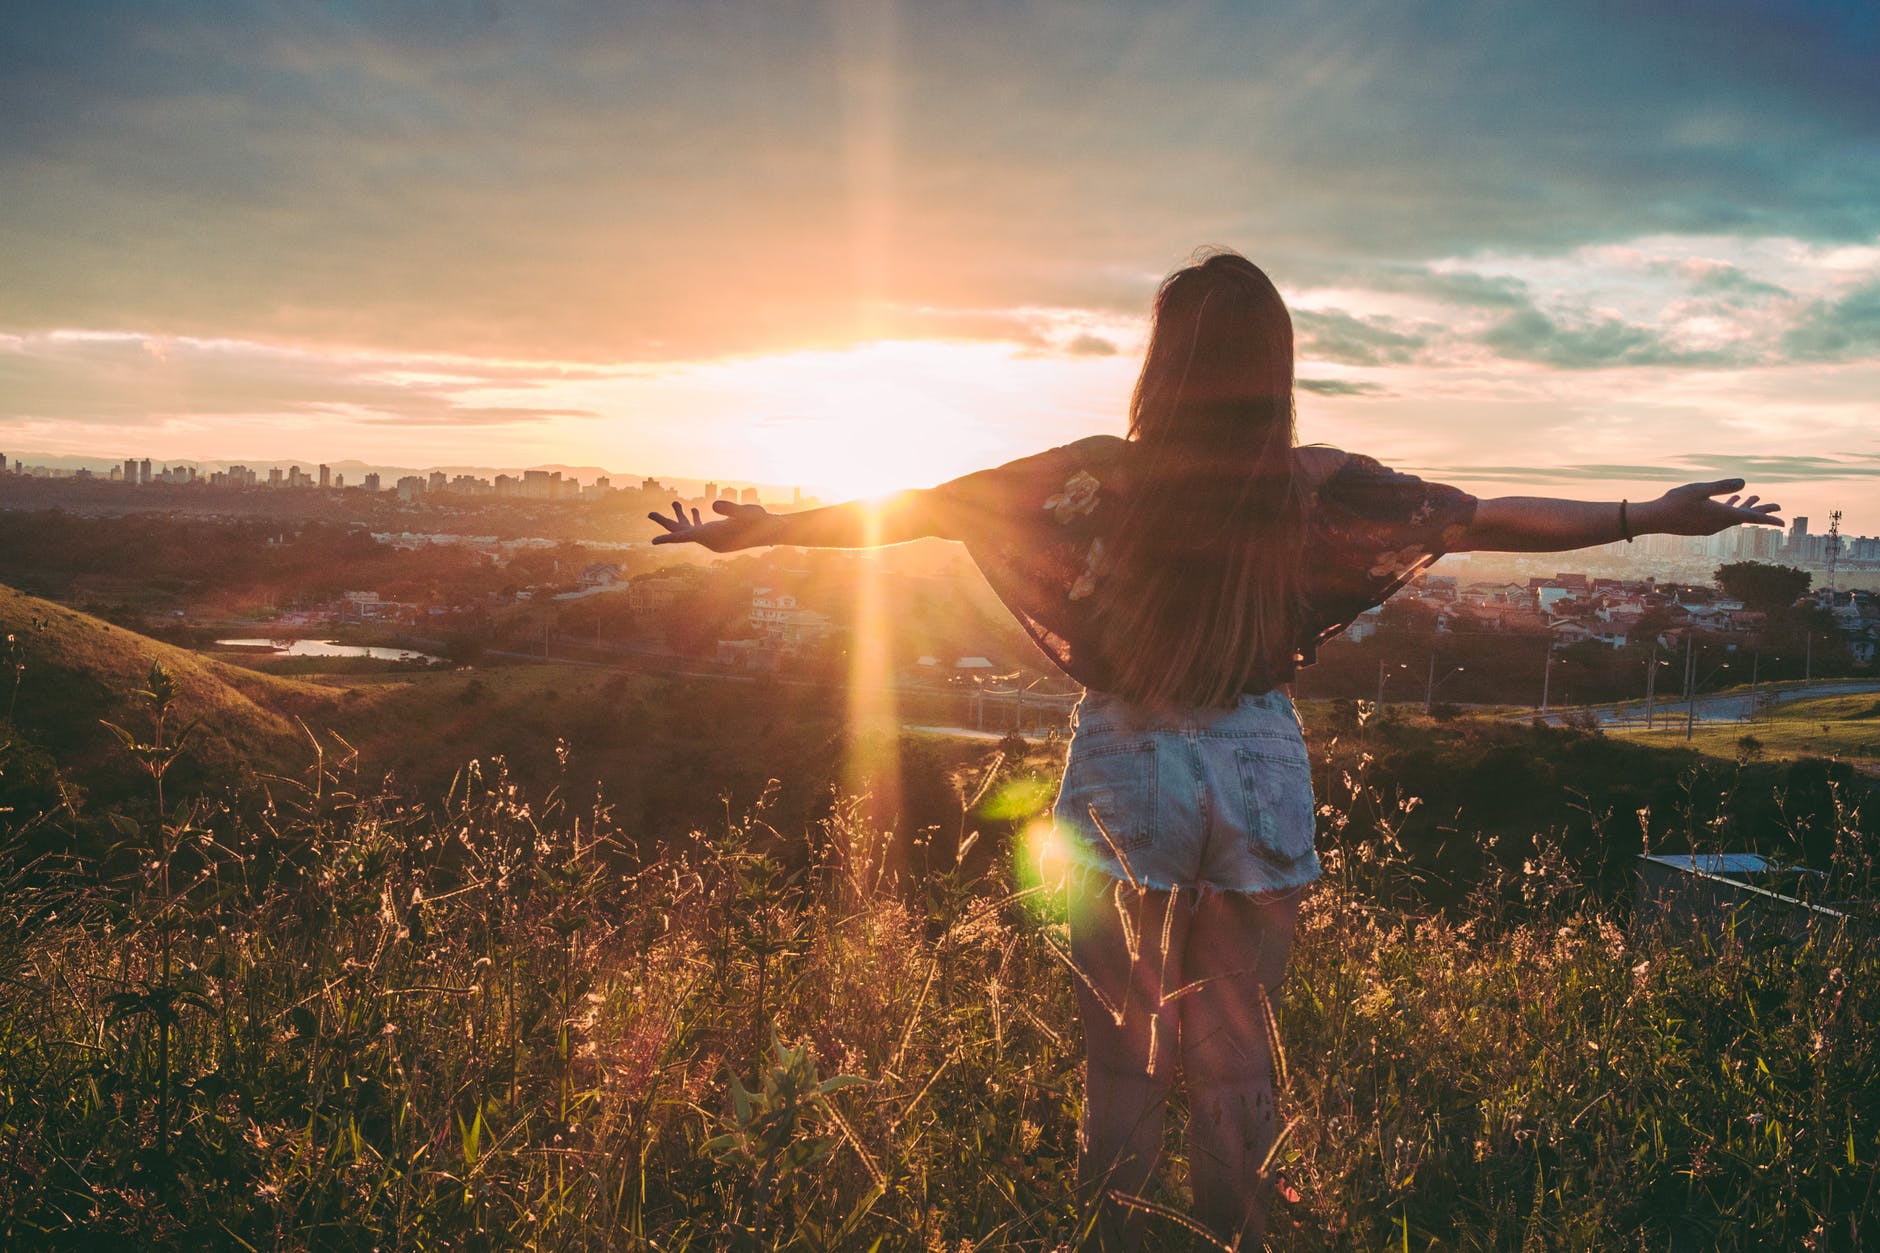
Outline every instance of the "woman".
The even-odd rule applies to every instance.
[[[1189,1171],[1198,1217],[1224,1239],[1256,1248],[1264,1228],[1276,1130],[1265,992],[1283,977],[1302,891],[1318,874],[1310,775],[1300,724],[1284,687],[1324,642],[1447,550],[1558,551],[1658,532],[1702,536],[1742,523],[1779,523],[1776,505],[1714,496],[1742,489],[1740,480],[1687,485],[1640,505],[1523,497],[1481,500],[1327,447],[1295,447],[1292,322],[1264,272],[1234,252],[1213,252],[1169,276],[1156,296],[1147,355],[1131,404],[1129,438],[1094,437],[872,507],[854,503],[780,516],[720,500],[718,520],[649,514],[668,531],[654,542],[695,542],[719,552],[759,545],[859,547],[935,536],[961,540],[1011,611],[1053,662],[1086,686],[1054,815],[1074,863],[1070,937],[1086,1038],[1086,1109],[1080,1136],[1080,1179],[1105,1198],[1104,1230],[1121,1247],[1139,1243],[1139,1212],[1127,1201],[1144,1193],[1159,1161],[1164,1107],[1178,1072],[1191,1102]]]

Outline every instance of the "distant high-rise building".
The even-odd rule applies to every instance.
[[[152,464],[149,458],[144,458],[139,464],[137,481],[141,484],[146,485],[152,482]]]
[[[122,473],[122,481],[135,485],[138,480],[137,463],[135,459],[128,458],[123,462]]]
[[[328,490],[331,485],[331,473],[329,465],[323,463],[318,465],[317,471],[318,479],[318,487],[322,490]]]
[[[377,493],[381,491],[381,475],[375,472],[365,474],[363,482],[364,489],[370,493]]]
[[[277,488],[281,486],[283,477],[281,468],[276,466],[270,468],[268,481],[270,488]]]
[[[802,502],[802,491],[800,486],[793,488],[792,506],[800,509]]]
[[[706,482],[703,488],[703,497],[707,502],[714,501],[717,497],[717,489],[718,485],[714,482]]]
[[[332,486],[334,490],[343,490],[345,487],[345,477],[343,473],[338,473],[333,476]]]
[[[415,502],[425,491],[426,483],[424,479],[418,476],[402,476],[397,480],[396,487],[397,494],[400,500],[407,503]]]
[[[760,503],[758,490],[754,487],[747,487],[740,492],[739,499],[740,503],[748,505],[756,505]]]
[[[428,491],[439,492],[446,489],[448,481],[446,473],[440,470],[433,470],[428,477]]]

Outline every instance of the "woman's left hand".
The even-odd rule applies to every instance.
[[[1689,484],[1672,489],[1646,507],[1650,515],[1639,519],[1635,529],[1641,533],[1648,531],[1691,536],[1711,535],[1738,525],[1753,524],[1782,526],[1783,522],[1778,516],[1781,506],[1775,503],[1762,503],[1756,494],[1743,498],[1733,493],[1725,502],[1712,499],[1726,492],[1739,493],[1745,485],[1743,479],[1728,479],[1710,482]]]

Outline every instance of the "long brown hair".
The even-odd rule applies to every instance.
[[[1239,254],[1219,249],[1168,276],[1155,297],[1150,342],[1131,404],[1130,438],[1134,444],[1121,515],[1105,542],[1108,577],[1100,583],[1098,610],[1106,622],[1107,658],[1118,693],[1140,702],[1230,706],[1242,691],[1264,689],[1291,678],[1299,640],[1300,562],[1304,528],[1304,490],[1294,469],[1293,331],[1284,302],[1266,274]]]

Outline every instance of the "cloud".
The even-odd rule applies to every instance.
[[[1086,333],[1077,335],[1066,346],[1066,351],[1072,355],[1081,356],[1112,356],[1119,352],[1117,345],[1109,339],[1096,335]]]
[[[0,337],[0,421],[73,423],[135,427],[177,418],[320,417],[385,426],[486,426],[540,423],[559,418],[600,416],[590,410],[472,402],[466,398],[521,393],[571,377],[569,371],[554,364],[529,368],[511,363],[319,353],[246,343],[128,335],[56,334]]]
[[[1721,262],[1688,262],[1678,268],[1681,275],[1687,279],[1693,292],[1750,300],[1785,297],[1790,294],[1786,288],[1754,278],[1737,266]]]
[[[1543,483],[1638,481],[1682,483],[1720,478],[1742,478],[1754,489],[1759,484],[1791,482],[1808,483],[1831,479],[1880,478],[1880,455],[1852,454],[1844,456],[1749,456],[1722,454],[1686,454],[1657,464],[1585,463],[1547,466],[1514,464],[1429,466],[1430,471],[1454,476]]]
[[[1719,349],[1681,349],[1654,330],[1607,316],[1580,317],[1572,321],[1560,321],[1531,306],[1498,322],[1480,334],[1478,341],[1508,359],[1528,361],[1568,370],[1650,366],[1695,367],[1724,367],[1746,363],[1743,354]]]
[[[1832,362],[1880,357],[1880,281],[1857,288],[1839,299],[1815,302],[1804,310],[1782,340],[1783,349],[1796,360]]]
[[[1341,310],[1294,309],[1292,315],[1299,338],[1298,349],[1300,356],[1345,364],[1367,366],[1408,363],[1416,360],[1430,340],[1422,328],[1408,327],[1394,319],[1381,316],[1359,317]]]
[[[1530,286],[1521,279],[1505,275],[1487,275],[1464,270],[1437,270],[1417,265],[1355,266],[1345,279],[1374,292],[1400,293],[1423,297],[1452,306],[1494,309],[1524,307],[1530,302]]]
[[[1300,378],[1296,380],[1295,388],[1309,393],[1330,397],[1368,396],[1384,394],[1386,389],[1375,383],[1341,379]]]
[[[183,1],[173,5],[51,4],[0,7],[0,327],[71,326],[542,359],[667,360],[848,343],[874,334],[883,304],[940,308],[1056,307],[1140,313],[1158,276],[1205,240],[1241,245],[1284,280],[1326,258],[1401,272],[1385,280],[1463,307],[1514,308],[1515,285],[1427,269],[1432,258],[1552,251],[1664,232],[1866,242],[1880,235],[1880,83],[1876,26],[1856,7],[1780,10],[1742,0],[1706,6],[1700,41],[1683,6],[1473,0],[1451,5],[1202,2],[1172,12],[1116,1],[1047,6],[770,4],[729,9],[673,2],[610,6],[239,6]]]

